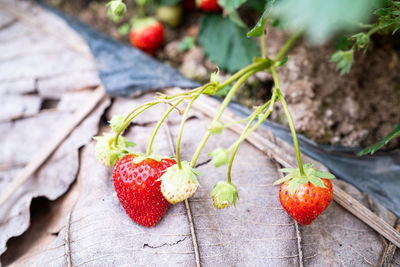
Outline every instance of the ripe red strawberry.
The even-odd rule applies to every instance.
[[[174,160],[166,158],[158,160],[134,155],[127,155],[118,162],[115,166],[113,173],[114,184],[115,190],[122,206],[133,221],[144,226],[149,227],[154,226],[161,218],[169,206],[169,202],[162,195],[160,188],[161,183],[157,181],[166,169],[176,163]]]
[[[198,2],[199,8],[206,12],[212,13],[214,12],[218,12],[222,11],[222,9],[218,4],[218,0],[199,0]]]
[[[164,32],[163,25],[154,18],[145,18],[143,19],[137,19],[133,20],[132,27],[130,34],[130,41],[132,45],[149,54],[153,55],[160,46],[162,45],[164,37]]]
[[[280,188],[279,197],[281,204],[285,211],[299,223],[303,225],[307,225],[313,222],[329,205],[332,199],[333,193],[332,183],[329,179],[335,178],[332,174],[315,169],[312,164],[304,164],[305,176],[300,175],[299,169],[282,169],[283,172],[289,172],[289,174],[283,178],[275,182],[274,184],[282,183]]]

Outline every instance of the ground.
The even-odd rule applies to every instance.
[[[290,60],[280,73],[282,91],[286,94],[289,106],[294,118],[297,130],[312,139],[320,143],[354,147],[370,145],[380,140],[391,131],[396,123],[400,122],[400,83],[398,57],[399,46],[397,36],[378,36],[374,38],[366,54],[357,53],[353,68],[349,74],[342,76],[336,70],[336,65],[329,60],[330,56],[335,50],[334,42],[322,47],[313,47],[304,41],[300,41],[290,55]],[[215,71],[216,65],[209,62],[199,46],[189,51],[183,52],[178,50],[179,43],[186,36],[196,36],[198,28],[197,22],[202,13],[198,12],[184,13],[182,22],[179,27],[173,29],[166,26],[166,36],[163,48],[155,55],[158,59],[182,72],[185,76],[201,83],[207,81],[211,72]],[[135,14],[134,1],[130,0],[125,1],[128,7],[128,12],[124,19],[117,23],[112,22],[107,15],[105,5],[106,1],[76,1],[48,0],[49,3],[78,18],[96,28],[123,42],[129,44],[129,38],[120,34],[117,28]],[[251,79],[239,93],[235,100],[249,107],[262,103],[270,97],[270,89],[273,84],[270,75],[262,73]],[[284,33],[270,27],[268,31],[268,51],[272,53],[276,52],[288,36]],[[273,115],[272,119],[284,124],[282,113],[278,112]],[[396,140],[390,143],[388,149],[400,146],[400,141]],[[230,74],[222,73],[226,77]],[[259,16],[255,13],[253,17]]]

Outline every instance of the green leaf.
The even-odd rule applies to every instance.
[[[232,73],[252,63],[252,59],[257,56],[259,56],[259,49],[257,44],[254,40],[246,38],[246,30],[233,23],[230,19],[224,18],[219,14],[207,14],[202,17],[200,25],[199,36],[199,42],[211,62],[218,64],[221,69],[227,70]]]
[[[247,0],[218,0],[218,4],[223,8],[225,9],[227,13],[232,13],[230,12],[234,11],[242,5]]]
[[[326,187],[321,179],[315,176],[310,176],[309,179],[310,182],[316,186],[323,188],[327,188]]]
[[[331,60],[332,62],[336,62],[338,63],[336,69],[339,70],[340,70],[341,75],[343,75],[349,72],[350,72],[351,67],[353,62],[353,58],[354,50],[352,49],[345,51],[339,50],[341,51],[338,51],[331,56]]]
[[[247,37],[252,37],[261,36],[263,31],[265,27],[265,24],[274,4],[275,0],[271,0],[270,2],[269,0],[264,11],[261,17],[255,26],[247,33]]]
[[[278,67],[282,66],[286,64],[289,58],[288,57],[287,55],[285,58],[283,58],[280,62],[279,60]]]
[[[323,0],[281,0],[276,3],[272,12],[273,17],[277,18],[287,25],[290,30],[297,32],[301,30],[305,32],[306,36],[314,43],[319,44],[323,43],[330,39],[335,33],[346,31],[346,32],[353,31],[358,28],[360,22],[367,22],[371,14],[373,9],[378,7],[380,1],[374,0]]]
[[[265,6],[265,2],[268,2],[268,0],[267,1],[263,0],[247,0],[246,3],[246,5],[250,7],[259,12],[262,12],[263,11]]]
[[[195,46],[195,38],[191,36],[185,36],[182,41],[179,43],[178,50],[183,52],[184,51],[190,50],[194,48]]]
[[[228,94],[232,87],[231,85],[228,85],[224,87],[219,90],[215,95],[215,96],[223,98],[224,97]]]
[[[335,179],[336,177],[332,174],[328,172],[323,172],[316,169],[315,169],[313,173],[316,176],[320,178],[329,179]]]
[[[233,10],[235,11],[230,12],[229,15],[230,20],[240,27],[245,28],[247,31],[247,27],[246,25],[241,18],[237,11]]]
[[[129,23],[126,23],[122,24],[118,29],[118,33],[119,31],[120,35],[124,36],[128,34],[130,31],[130,27]]]
[[[337,50],[346,50],[350,49],[352,43],[343,35],[341,35],[337,37],[335,41],[335,45]]]
[[[359,152],[358,153],[359,156],[369,154],[373,155],[374,153],[385,145],[390,141],[395,138],[396,138],[400,137],[400,123],[398,123],[395,127],[394,131],[390,133],[381,141],[371,146],[364,149]]]

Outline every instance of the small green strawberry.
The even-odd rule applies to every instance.
[[[225,181],[219,181],[214,187],[211,193],[211,196],[213,200],[214,204],[214,205],[217,209],[221,209],[225,208],[229,206],[233,203],[235,207],[238,197],[238,195],[236,186],[232,184]]]
[[[161,191],[163,195],[170,203],[175,204],[184,200],[192,196],[195,192],[199,184],[196,175],[201,175],[198,171],[191,167],[190,163],[183,161],[180,169],[178,164],[170,166],[165,172],[159,179],[161,182]]]

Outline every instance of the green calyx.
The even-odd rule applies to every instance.
[[[155,18],[151,17],[147,17],[145,18],[133,18],[131,21],[132,26],[132,30],[139,31],[139,32],[148,27],[151,26],[155,25],[159,23]]]
[[[124,123],[125,117],[122,115],[114,115],[109,122],[110,126],[110,127],[114,133],[117,133],[123,125]]]
[[[327,188],[326,187],[321,179],[321,178],[326,179],[335,179],[334,175],[328,172],[324,172],[319,170],[315,168],[313,163],[308,163],[303,165],[305,175],[301,176],[299,168],[281,168],[279,172],[288,173],[286,176],[274,182],[274,186],[282,183],[288,181],[290,182],[289,187],[290,194],[293,195],[300,184],[305,184],[310,182],[316,186],[323,188]]]
[[[109,15],[117,19],[118,19],[125,15],[127,8],[125,4],[122,0],[111,0],[113,1],[109,1],[106,6],[108,7],[108,11]]]
[[[119,137],[117,146],[115,146],[115,140],[116,136],[115,133],[105,133],[101,136],[92,137],[97,141],[95,148],[96,157],[104,166],[109,167],[113,167],[118,160],[129,154],[135,153],[131,148],[135,146],[135,143],[131,142],[127,139],[123,137]]]
[[[196,184],[198,187],[199,183],[197,177],[201,175],[200,172],[195,169],[191,167],[190,163],[186,161],[182,161],[181,163],[181,167],[180,169],[178,164],[175,164],[166,169],[165,173],[156,181],[168,180],[172,180],[174,184],[175,188],[179,188],[183,185],[189,184],[188,183],[190,179],[194,184]]]
[[[236,208],[236,204],[238,197],[238,195],[236,186],[232,184],[225,181],[219,181],[214,187],[211,193],[211,196],[213,200],[214,206],[218,209],[222,209],[229,206],[233,203]]]
[[[229,151],[225,149],[221,148],[217,148],[207,155],[212,157],[211,162],[215,167],[219,167],[221,166],[229,163]]]
[[[169,158],[170,157],[160,155],[158,154],[152,154],[148,155],[141,153],[135,153],[136,157],[133,159],[133,163],[136,164],[137,164],[143,161],[143,160],[150,159],[160,162],[163,159]]]
[[[220,89],[219,86],[220,81],[219,74],[219,68],[216,72],[212,73],[210,77],[210,81],[206,86],[206,87],[203,91],[204,94],[208,95],[212,95],[216,94],[219,90]]]

